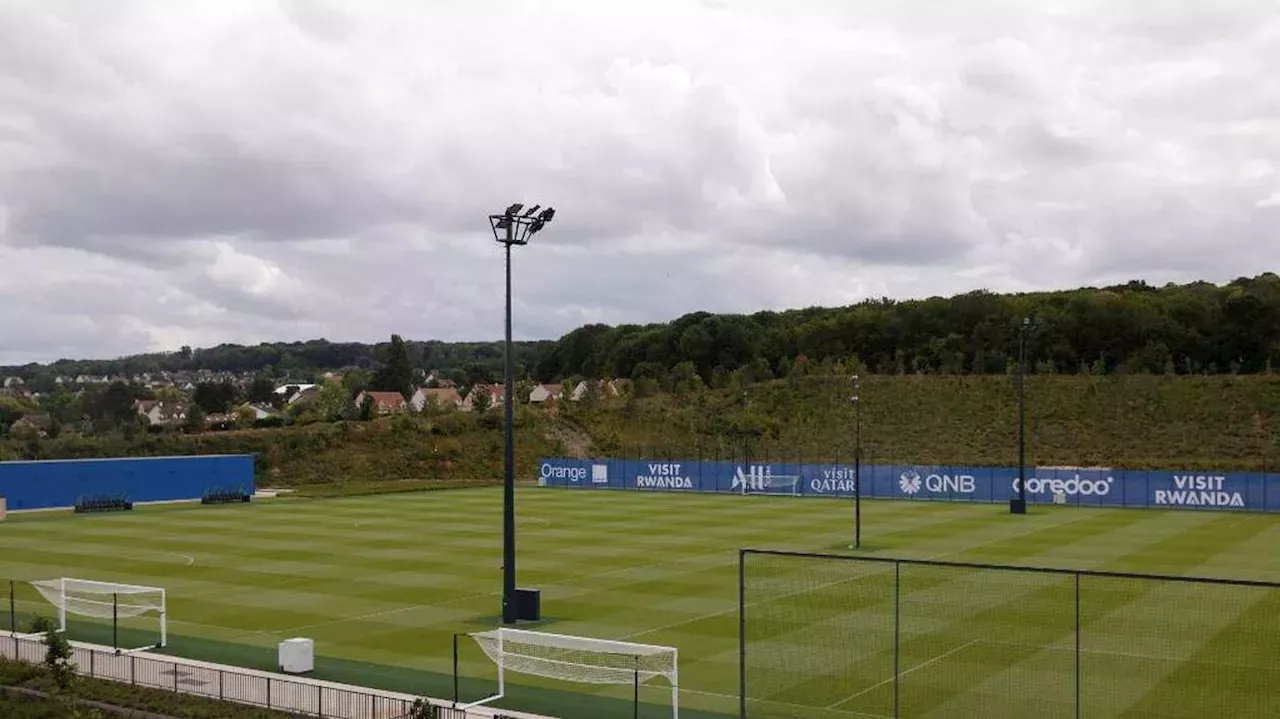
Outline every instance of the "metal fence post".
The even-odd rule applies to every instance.
[[[268,709],[272,708],[271,687],[271,678],[272,677],[268,676],[266,682],[266,693],[267,707]]]
[[[222,700],[224,699],[224,670],[219,669],[218,674],[218,685],[219,699]]]
[[[136,685],[136,656],[130,654],[130,685]]]
[[[1075,652],[1075,691],[1076,719],[1080,719],[1082,710],[1081,701],[1082,674],[1081,665],[1082,656],[1081,598],[1081,574],[1077,571],[1075,575],[1075,637],[1076,641]]]
[[[91,678],[95,676],[96,650],[90,650],[89,675]]]
[[[894,708],[893,716],[897,719],[900,715],[900,602],[901,562],[895,560],[894,613]]]
[[[176,694],[179,690],[178,683],[178,665],[175,661],[172,666],[173,668],[173,689]]]
[[[316,685],[317,693],[317,713],[320,719],[324,718],[323,709],[323,689],[321,685]]]
[[[745,572],[746,550],[739,550],[738,580],[739,584],[738,603],[739,625],[739,663],[740,719],[746,719],[747,713],[746,645],[745,592]]]

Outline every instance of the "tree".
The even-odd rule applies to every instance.
[[[387,361],[374,375],[370,384],[370,388],[376,391],[395,391],[400,393],[407,399],[413,394],[413,376],[414,372],[405,343],[399,335],[393,333],[387,353]]]
[[[330,381],[325,383],[318,394],[310,402],[310,409],[321,419],[325,421],[336,421],[349,418],[355,414],[356,408],[353,401],[342,384]]]
[[[270,378],[263,376],[259,376],[254,379],[249,388],[247,394],[248,401],[255,403],[266,404],[271,402],[275,388],[275,384]]]
[[[50,673],[58,690],[64,693],[71,691],[76,676],[73,650],[65,635],[59,631],[56,623],[48,617],[38,616],[33,619],[30,628],[30,634],[43,634],[46,651],[43,663]]]
[[[475,412],[480,413],[487,411],[492,406],[492,397],[490,389],[487,385],[476,385],[473,389],[472,408]]]
[[[226,381],[219,383],[201,383],[197,385],[193,397],[193,402],[208,414],[225,413],[236,400],[236,391],[234,385]]]
[[[207,417],[206,413],[199,404],[193,404],[189,409],[183,427],[184,431],[192,433],[203,432],[206,428],[206,421]]]

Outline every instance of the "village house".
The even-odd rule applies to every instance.
[[[362,391],[355,398],[356,407],[363,407],[366,399],[371,399],[373,403],[373,412],[376,416],[406,412],[408,408],[408,404],[402,395],[398,392],[372,391]]]
[[[532,403],[541,403],[550,398],[560,399],[563,395],[563,384],[539,384],[531,390],[528,400]]]
[[[490,408],[496,407],[502,405],[505,400],[505,390],[504,385],[500,384],[489,385],[481,384],[476,384],[466,396],[461,407],[462,411],[472,411],[477,397],[484,393],[488,395]]]
[[[186,409],[180,406],[168,405],[160,401],[152,400],[136,400],[134,404],[135,411],[146,420],[150,426],[163,426],[177,424],[186,420]]]
[[[455,388],[434,388],[422,387],[417,389],[409,401],[410,407],[416,412],[421,412],[430,401],[438,408],[460,408],[464,400]]]
[[[597,396],[618,396],[622,390],[622,380],[611,380],[607,381],[593,380],[588,379],[580,381],[573,389],[569,397],[571,401],[580,401],[589,390],[594,390]]]

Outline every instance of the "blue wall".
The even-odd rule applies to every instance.
[[[73,506],[78,497],[86,495],[123,495],[135,502],[199,499],[207,489],[215,487],[242,487],[251,494],[254,488],[254,458],[250,455],[207,455],[200,456],[0,462],[0,496],[6,497],[8,509],[15,510]]]
[[[1092,468],[1028,467],[1027,497],[1030,502],[1049,503],[1057,491],[1064,491],[1069,505],[1280,511],[1280,475],[1194,471],[1157,471]],[[799,493],[804,496],[853,497],[855,484],[853,465],[771,463],[746,465],[722,461],[614,459],[587,460],[551,458],[539,462],[539,483],[545,486],[596,489],[683,492],[741,492],[744,481],[761,493],[791,493],[791,486],[771,486],[771,475],[800,476]],[[863,497],[915,500],[949,500],[1005,503],[1016,494],[1017,468],[895,465],[870,465],[861,467]]]

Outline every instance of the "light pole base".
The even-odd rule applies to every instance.
[[[1009,509],[1011,514],[1026,514],[1026,510],[1027,508],[1025,500],[1016,498],[1010,500],[1010,505]]]

